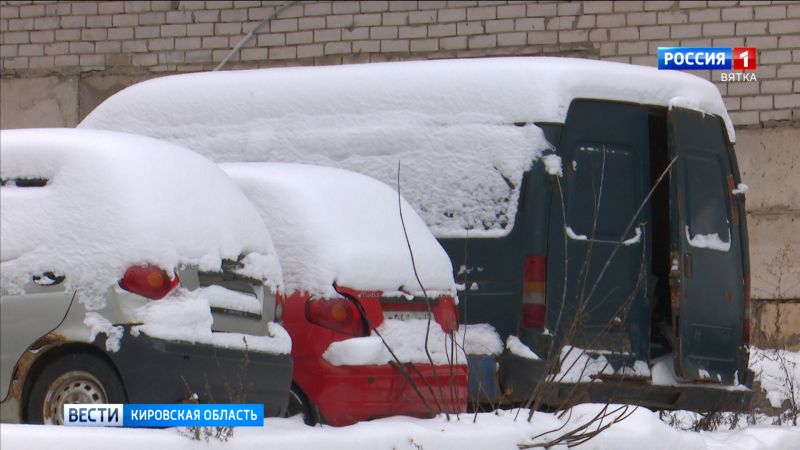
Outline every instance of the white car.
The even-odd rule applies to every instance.
[[[292,373],[291,342],[285,330],[274,322],[275,294],[283,279],[268,230],[257,211],[218,166],[180,146],[126,133],[67,129],[0,131],[1,226],[0,262],[0,379],[1,417],[3,422],[60,423],[64,403],[174,403],[186,400],[223,403],[264,403],[266,415],[282,415],[286,409]]]

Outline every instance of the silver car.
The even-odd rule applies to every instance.
[[[0,245],[0,417],[3,422],[60,423],[64,403],[174,403],[179,402],[264,403],[266,415],[282,415],[286,408],[292,376],[291,341],[285,330],[274,322],[275,294],[281,283],[281,274],[269,234],[257,212],[223,172],[210,162],[188,150],[152,139],[120,133],[61,129],[0,131],[0,218],[2,222]]]

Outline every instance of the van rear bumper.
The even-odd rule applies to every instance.
[[[677,386],[654,385],[648,382],[639,380],[606,380],[589,383],[543,383],[547,368],[547,360],[531,360],[507,353],[500,357],[499,380],[506,402],[515,404],[527,402],[537,385],[543,382],[536,394],[541,405],[554,408],[561,408],[583,403],[620,403],[633,404],[656,409],[682,409],[700,412],[726,411],[747,412],[754,392],[749,389],[732,390],[722,386],[715,385],[693,384]]]

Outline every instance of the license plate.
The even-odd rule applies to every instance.
[[[385,319],[406,320],[417,319],[428,320],[429,317],[433,320],[430,312],[424,311],[383,311],[383,315]]]

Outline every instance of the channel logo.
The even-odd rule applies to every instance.
[[[123,425],[123,404],[63,404],[63,419],[64,425],[122,427]]]
[[[264,426],[264,404],[64,404],[63,409],[64,426],[145,427],[227,426],[231,427]]]
[[[724,70],[753,71],[757,69],[757,49],[753,47],[719,48],[712,47],[708,48],[696,47],[658,47],[658,70]]]
[[[756,48],[752,47],[740,47],[736,48],[733,48],[733,70],[739,70],[748,71],[757,69]]]

